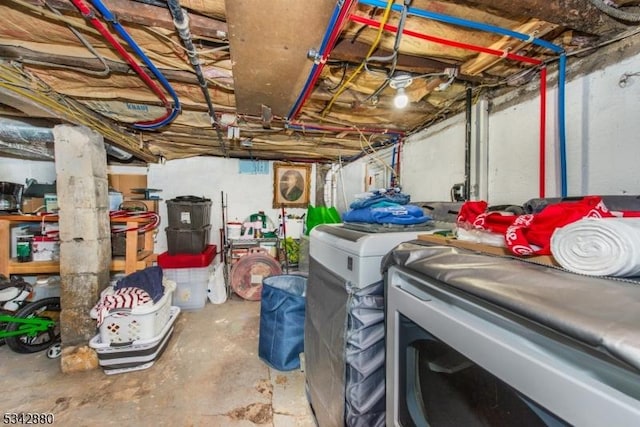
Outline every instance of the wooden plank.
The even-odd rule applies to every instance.
[[[9,270],[11,274],[38,274],[59,273],[59,261],[41,261],[23,262],[19,262],[14,258],[9,261]]]
[[[127,222],[126,226],[128,230],[126,233],[125,265],[125,273],[129,274],[136,271],[137,256],[138,246],[138,232],[136,228],[137,224],[134,222]]]
[[[129,0],[104,0],[104,5],[112,11],[116,16],[119,21],[123,23],[130,23],[174,30],[175,28],[172,17],[168,9]],[[226,40],[228,31],[226,23],[215,19],[192,13],[189,15],[190,29],[192,34],[199,36],[221,40]],[[66,0],[46,0],[49,5],[61,11],[72,11],[79,14],[79,13],[72,3]],[[40,0],[27,0],[29,3],[40,6],[43,2]]]
[[[234,65],[233,70],[236,104],[238,113],[260,116],[263,105],[270,107],[274,116],[286,116],[298,97],[314,63],[306,58],[310,48],[319,48],[332,12],[335,6],[335,1],[325,0],[307,1],[285,0],[276,0],[266,3],[260,0],[225,0],[231,57]]]
[[[585,33],[601,36],[612,35],[631,27],[602,13],[587,0],[521,0],[517,1],[509,0],[460,0],[455,3],[477,7],[507,17],[519,19],[525,17],[533,17],[568,28],[575,29]]]
[[[9,277],[10,247],[10,221],[6,220],[0,220],[0,274]]]
[[[472,75],[477,75],[488,69],[498,63],[506,59],[485,53],[480,53],[477,57],[464,63],[460,70],[463,74]],[[555,29],[556,25],[534,19],[513,29],[513,31],[525,34],[529,34],[537,37],[541,37]],[[489,48],[505,52],[516,53],[528,44],[524,41],[505,36],[495,43],[492,44]]]
[[[442,236],[430,234],[432,235],[418,235],[417,239],[422,241],[465,249],[487,254],[495,255],[514,258],[519,258],[531,262],[546,265],[559,267],[559,265],[552,256],[546,255],[523,257],[518,257],[507,249],[503,247],[499,247],[459,240]]]

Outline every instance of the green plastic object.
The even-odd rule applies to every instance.
[[[331,207],[321,206],[315,207],[309,204],[306,216],[306,228],[305,235],[309,235],[310,231],[316,226],[322,224],[327,224],[338,223],[342,222],[341,218],[339,213],[335,207]]]

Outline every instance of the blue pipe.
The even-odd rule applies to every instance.
[[[528,42],[548,49],[559,54],[558,83],[558,112],[561,188],[561,196],[566,198],[567,192],[566,138],[565,112],[566,54],[562,47],[542,39],[536,38],[526,34],[488,24],[481,23],[451,16],[415,8],[409,8],[408,13],[412,15],[460,26],[511,37]],[[376,7],[386,7],[386,2],[379,0],[359,0],[360,4]],[[400,13],[403,7],[402,5],[394,4],[391,9]]]
[[[563,48],[547,41],[533,37],[527,34],[517,32],[504,28],[492,25],[464,19],[425,10],[409,7],[408,12],[409,14],[442,22],[483,31],[490,32],[515,38],[525,41],[529,41],[534,44],[544,47],[558,53],[564,52]],[[365,5],[376,7],[386,7],[386,2],[378,0],[360,0],[359,3]],[[391,9],[398,12],[402,11],[403,6],[398,4],[394,4]]]
[[[106,21],[110,23],[118,33],[129,45],[161,83],[173,99],[174,103],[173,110],[169,116],[159,123],[146,125],[142,124],[134,124],[136,128],[144,130],[153,130],[158,129],[172,122],[182,109],[178,97],[173,88],[158,68],[153,63],[128,33],[124,27],[118,22],[114,14],[103,4],[101,0],[90,0],[93,5],[101,14]]]
[[[392,188],[395,186],[395,165],[396,155],[397,146],[395,143],[392,150],[392,155],[391,168],[394,173],[392,174],[391,175],[390,180],[389,187]]]
[[[344,1],[338,1],[335,6],[331,17],[320,46],[318,54],[322,58],[328,47],[327,45],[335,26],[341,10],[344,5]],[[294,118],[292,117],[298,109],[313,80],[319,65],[315,61],[306,81],[294,104],[287,114],[287,118]]]
[[[567,176],[566,141],[566,117],[565,106],[566,64],[566,54],[562,53],[559,58],[558,72],[559,76],[558,81],[558,124],[560,137],[559,140],[560,162],[561,186],[561,197],[567,197]]]

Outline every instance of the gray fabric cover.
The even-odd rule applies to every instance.
[[[399,265],[437,280],[516,313],[572,338],[590,347],[640,370],[640,286],[639,282],[585,276],[512,258],[487,255],[463,249],[422,242],[417,240],[399,245],[386,256],[382,263],[383,272],[392,265]]]
[[[383,280],[361,289],[355,288],[311,257],[310,262],[310,271],[307,288],[305,328],[305,353],[307,392],[319,426],[326,427],[347,425],[352,426],[373,427],[385,425],[385,376],[384,313]]]

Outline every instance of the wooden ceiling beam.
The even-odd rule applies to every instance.
[[[568,28],[573,29],[589,34],[601,36],[610,36],[630,28],[623,23],[616,20],[601,12],[587,0],[521,0],[517,1],[509,0],[460,0],[456,3],[481,8],[487,12],[514,19],[520,19],[524,17],[533,17]]]
[[[402,70],[419,74],[433,72],[440,72],[449,67],[456,66],[456,62],[448,62],[435,60],[430,58],[405,55],[399,55],[396,67]],[[330,57],[330,61],[344,61],[352,63],[360,63],[366,56],[370,48],[370,45],[357,41],[353,42],[348,41],[340,41],[331,52]],[[387,56],[391,54],[389,50],[377,49],[371,56]]]
[[[38,52],[27,48],[4,45],[0,45],[0,58],[12,60],[26,64],[33,67],[49,67],[54,68],[54,64],[64,66],[81,68],[93,71],[100,71],[104,69],[104,66],[98,59],[92,58],[69,56]],[[197,77],[192,73],[185,71],[166,69],[161,69],[162,73],[169,80],[183,83],[198,84]],[[120,74],[129,74],[133,73],[131,67],[126,63],[114,61],[104,58],[107,64],[112,72]],[[149,74],[152,72],[144,65],[139,65]],[[33,64],[29,61],[35,61],[42,62],[42,64]]]
[[[106,7],[110,9],[120,22],[168,29],[173,30],[175,27],[172,17],[168,8],[164,8],[129,0],[102,0]],[[228,30],[226,22],[219,21],[215,19],[193,13],[189,15],[190,30],[192,34],[203,37],[220,40],[228,40]],[[67,0],[47,0],[47,3],[52,7],[60,11],[71,11],[80,14],[72,3]],[[35,5],[43,6],[43,0],[25,0]]]

